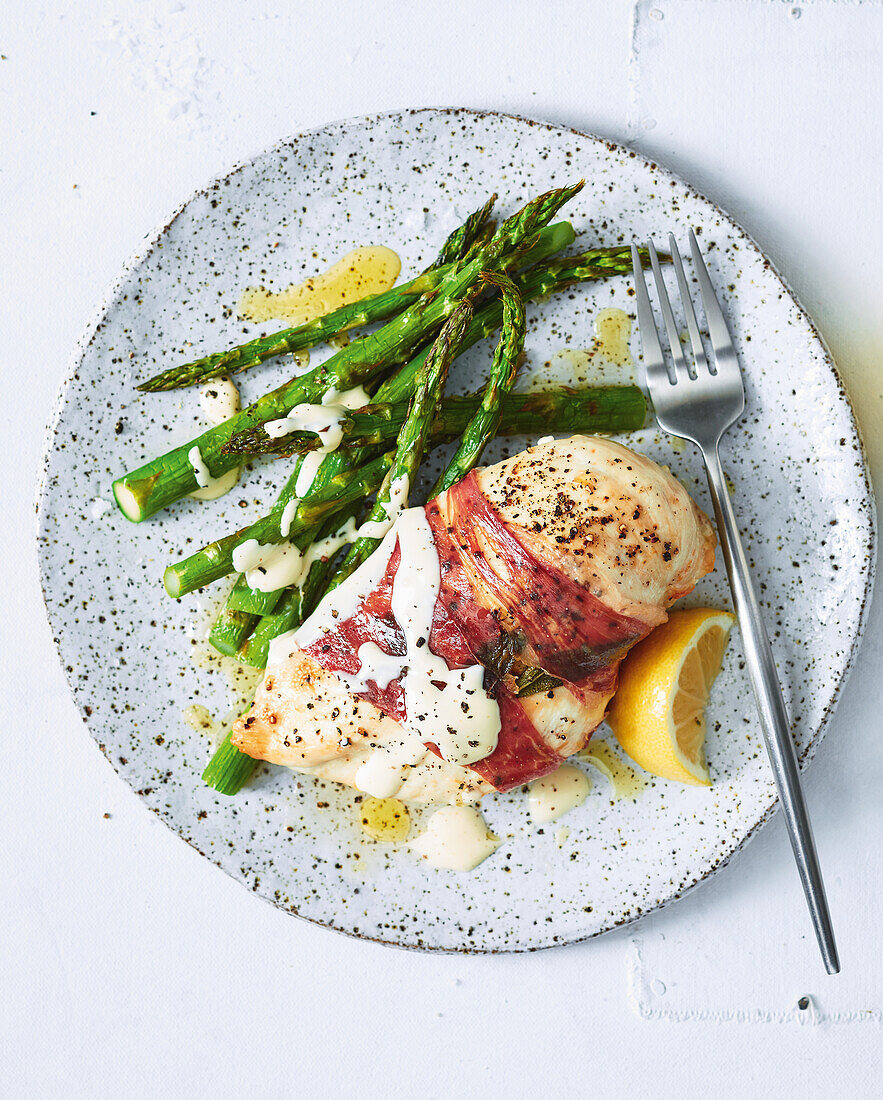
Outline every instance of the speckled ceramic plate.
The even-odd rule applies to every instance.
[[[715,784],[707,790],[654,781],[636,798],[615,801],[600,774],[587,802],[559,823],[570,830],[564,842],[556,827],[532,828],[521,792],[486,800],[485,817],[505,843],[471,876],[434,870],[407,851],[366,840],[358,830],[352,792],[336,792],[283,770],[264,768],[251,788],[231,800],[216,795],[199,781],[210,750],[206,738],[181,722],[182,707],[198,701],[219,715],[229,704],[224,677],[193,665],[187,631],[197,600],[169,601],[160,582],[162,568],[182,552],[261,514],[284,476],[281,466],[262,464],[231,495],[209,505],[190,501],[137,527],[104,506],[113,477],[201,431],[195,394],[138,395],[133,382],[173,363],[236,342],[256,330],[235,320],[237,295],[246,285],[284,286],[324,267],[353,246],[379,242],[399,251],[405,273],[425,266],[448,231],[494,189],[504,214],[550,186],[585,176],[588,186],[565,210],[586,244],[612,245],[700,225],[715,282],[726,289],[729,318],[746,373],[747,415],[725,441],[724,455],[804,763],[823,735],[859,643],[872,575],[874,542],[872,498],[855,424],[845,393],[812,323],[754,243],[732,221],[685,184],[624,148],[569,130],[496,114],[423,109],[334,124],[282,143],[194,195],[143,247],[116,282],[78,349],[49,433],[39,511],[40,558],[49,617],[72,691],[94,738],[118,772],[171,828],[251,890],[292,913],[350,934],[420,948],[481,951],[534,949],[579,940],[627,922],[673,899],[724,864],[771,813],[775,796],[735,636],[711,701],[708,751]],[[632,309],[628,281],[617,279],[531,306],[527,353],[534,369],[563,347],[582,348],[591,344],[593,316],[606,305]],[[704,479],[696,456],[647,429],[630,444],[672,467],[708,509]],[[692,604],[730,605],[721,565],[691,596]],[[248,401],[292,368],[281,363],[240,377]],[[486,368],[488,349],[476,348],[460,362],[454,384],[465,386]]]

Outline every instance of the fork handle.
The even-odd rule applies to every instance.
[[[771,649],[745,556],[716,443],[702,449],[726,569],[743,640],[746,662],[760,718],[764,738],[799,874],[826,969],[829,974],[839,973],[840,965],[823,882],[800,779],[798,763],[786,709]]]

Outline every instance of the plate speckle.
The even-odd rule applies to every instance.
[[[627,149],[561,128],[497,114],[425,109],[339,123],[286,141],[196,193],[128,265],[78,349],[49,434],[39,509],[39,551],[48,615],[71,690],[97,743],[120,774],[170,827],[235,878],[284,909],[341,931],[410,947],[469,951],[528,950],[575,941],[623,924],[678,896],[726,862],[773,810],[773,787],[735,633],[710,705],[708,754],[715,783],[708,791],[653,780],[637,799],[614,802],[600,777],[585,804],[567,816],[568,843],[531,824],[521,792],[485,800],[484,815],[504,844],[472,875],[434,871],[403,848],[370,842],[358,829],[357,796],[265,766],[249,790],[230,800],[204,787],[199,778],[210,751],[206,738],[181,721],[182,707],[199,702],[219,716],[228,706],[224,681],[189,662],[187,625],[196,598],[173,602],[162,593],[161,570],[183,552],[265,512],[286,472],[281,462],[257,465],[231,494],[210,505],[189,501],[139,526],[94,505],[109,498],[111,479],[200,432],[197,393],[137,394],[133,384],[165,367],[232,344],[259,330],[234,318],[233,307],[244,286],[279,288],[324,268],[355,245],[384,243],[401,254],[405,274],[428,264],[446,233],[494,189],[503,214],[548,187],[585,176],[588,186],[565,210],[584,246],[620,244],[699,226],[713,278],[727,293],[728,315],[746,374],[747,415],[724,442],[723,454],[804,763],[819,743],[855,654],[864,621],[874,562],[873,502],[856,428],[841,384],[811,322],[752,241],[719,210],[681,182]],[[539,365],[562,347],[591,347],[593,316],[610,305],[634,312],[626,279],[573,289],[529,308],[528,358]],[[693,453],[650,429],[625,441],[671,467],[710,512],[701,466]],[[245,403],[295,371],[291,362],[279,361],[240,376]],[[486,368],[491,350],[480,345],[459,361],[450,385],[469,389]],[[721,564],[687,602],[730,606]],[[523,445],[513,440],[495,445],[490,461]]]

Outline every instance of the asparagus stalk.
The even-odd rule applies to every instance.
[[[557,432],[609,433],[633,431],[642,426],[645,418],[645,403],[641,390],[637,386],[622,385],[573,388],[559,387],[528,393],[500,393],[498,404],[500,419],[495,435],[528,435],[550,430]],[[371,404],[345,418],[341,424],[344,435],[340,451],[370,445],[387,446],[396,439],[407,416],[408,402],[400,401],[393,403]],[[436,444],[456,438],[465,432],[475,414],[481,410],[486,391],[467,395],[445,397],[436,408],[431,428],[431,442]],[[258,439],[251,443],[244,437],[238,444],[241,455],[268,454],[287,456],[311,451],[319,443],[314,433],[293,433],[287,437]],[[240,609],[249,609],[244,603]]]
[[[462,260],[486,230],[488,220],[498,195],[494,192],[483,205],[467,217],[464,223],[458,227],[448,236],[432,266],[436,268]]]
[[[231,743],[232,729],[219,745],[202,774],[203,781],[210,787],[222,794],[230,796],[235,795],[251,778],[258,764],[257,760],[242,752]]]
[[[568,223],[544,226],[558,208],[579,188],[565,188],[540,197],[501,225],[489,243],[473,258],[456,265],[431,294],[423,296],[394,319],[375,332],[349,344],[314,369],[281,385],[230,419],[114,481],[113,490],[117,504],[129,520],[139,522],[198,488],[196,473],[189,456],[196,446],[212,477],[217,478],[239,463],[235,456],[222,454],[223,447],[236,432],[284,417],[299,403],[319,401],[331,387],[341,391],[361,384],[410,358],[417,345],[433,335],[457,304],[463,293],[485,266],[506,266],[508,257],[527,263],[550,256],[573,241],[573,230]],[[523,255],[518,250],[527,237],[533,244]]]
[[[496,199],[494,194],[484,205],[473,213],[446,240],[434,264],[418,277],[405,284],[346,305],[303,324],[257,338],[223,352],[215,353],[163,371],[140,384],[137,389],[144,392],[164,391],[193,385],[243,371],[272,357],[309,348],[347,330],[385,320],[406,308],[415,298],[434,289],[450,271],[450,266],[463,258],[484,226]]]
[[[276,637],[293,629],[305,618],[303,611],[305,597],[303,588],[296,586],[283,590],[276,605],[271,611],[260,618],[252,633],[240,651],[242,663],[257,668],[265,668],[270,644]],[[316,563],[311,570],[309,580],[316,576],[316,584],[324,590],[333,571],[334,559],[321,563]]]
[[[163,578],[167,593],[175,599],[234,571],[231,552],[243,541],[255,539],[262,544],[282,542],[283,538],[280,527],[282,509],[277,506],[266,516],[237,532],[222,538],[167,568]],[[324,489],[312,497],[301,501],[292,520],[287,537],[294,538],[314,528],[349,504],[364,499],[379,488],[395,456],[391,451],[362,468],[344,471],[331,479]]]
[[[463,432],[459,446],[429,495],[434,497],[461,479],[477,464],[485,447],[498,431],[502,418],[502,401],[510,392],[515,380],[519,358],[523,350],[525,334],[525,316],[523,300],[514,283],[506,275],[484,272],[481,279],[496,286],[501,290],[502,310],[502,333],[493,358],[487,385],[484,389],[479,406]]]
[[[458,352],[465,330],[474,308],[468,297],[448,319],[428,353],[416,382],[413,399],[405,422],[399,434],[394,460],[367,521],[376,527],[371,533],[360,535],[350,547],[342,564],[336,571],[329,587],[335,587],[369,557],[380,543],[385,532],[395,519],[394,498],[398,485],[403,483],[398,505],[407,504],[408,495],[429,440],[436,406],[451,364]]]
[[[254,615],[263,615],[272,609],[274,593],[251,589],[244,574],[240,574],[235,585],[229,594],[225,609],[243,612]],[[306,533],[302,539],[293,540],[300,550],[302,541],[307,544],[312,541],[312,533]]]
[[[389,508],[391,493],[396,478],[405,478],[406,491],[412,483],[430,436],[439,394],[444,382],[449,364],[461,349],[467,324],[474,311],[469,300],[452,316],[428,354],[420,374],[413,403],[399,437],[395,463],[369,518],[382,524],[392,519]],[[513,377],[524,338],[524,315],[523,304],[510,278],[499,273],[481,272],[481,282],[493,282],[501,288],[507,300],[504,309],[504,334],[501,341],[504,351],[494,357],[494,369],[498,376],[494,392],[496,397],[502,375]],[[372,533],[357,539],[350,547],[345,558],[333,575],[328,589],[336,588],[373,553],[381,540]],[[461,448],[457,450],[455,460],[462,460]],[[465,474],[465,468],[458,476]]]
[[[207,639],[215,650],[225,656],[235,657],[243,643],[247,640],[260,620],[260,614],[230,607],[228,602],[219,614],[212,626]]]

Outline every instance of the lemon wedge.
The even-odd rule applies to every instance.
[[[688,784],[709,786],[711,782],[705,759],[705,711],[711,687],[720,670],[730,631],[736,619],[732,614],[711,609],[700,608],[673,612],[667,622],[657,628],[629,652],[620,669],[619,686],[606,718],[624,752],[641,767],[656,776]]]

